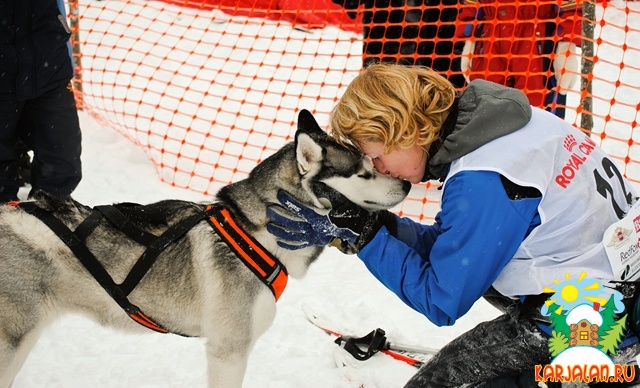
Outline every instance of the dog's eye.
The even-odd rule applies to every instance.
[[[364,171],[360,173],[359,172],[358,177],[365,179],[370,179],[374,178],[374,174],[372,172],[368,171]]]

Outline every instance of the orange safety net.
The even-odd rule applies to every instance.
[[[565,119],[586,131],[619,162],[627,178],[640,183],[640,152],[635,133],[640,105],[640,3],[619,1],[600,3],[573,3],[557,0],[506,2],[444,0],[435,5],[409,3],[405,1],[344,1],[341,6],[326,0],[247,0],[86,1],[69,3],[74,39],[78,103],[104,126],[116,130],[139,146],[156,166],[162,181],[213,196],[221,186],[243,178],[255,165],[289,141],[295,131],[297,112],[304,108],[313,112],[321,126],[328,127],[329,113],[347,86],[365,64],[379,60],[430,66],[463,88],[464,77],[491,79],[523,89],[535,104],[549,109],[566,108]],[[396,209],[400,214],[420,220],[432,220],[439,206],[438,182],[415,186],[407,199]],[[566,101],[547,101],[547,81],[555,78],[556,72],[560,79],[572,74],[577,82],[554,89],[566,95]],[[578,68],[567,66],[557,72],[548,65],[561,54],[578,59]],[[577,45],[559,52],[556,43],[563,40]],[[562,32],[546,33],[551,25],[563,26]],[[530,15],[515,22],[514,16]]]

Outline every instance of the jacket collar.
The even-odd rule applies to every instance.
[[[440,130],[438,139],[432,143],[428,151],[427,156],[428,159],[439,151],[442,147],[446,138],[453,132],[457,121],[458,113],[458,107],[459,99],[457,96],[452,103],[449,114],[445,120]],[[442,173],[442,169],[433,169],[433,171],[427,159],[427,164],[424,175],[421,182],[426,182],[433,179],[438,179],[443,180],[448,170],[449,162],[444,170],[444,174]]]

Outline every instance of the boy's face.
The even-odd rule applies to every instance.
[[[421,146],[415,145],[407,149],[396,148],[387,154],[384,154],[384,144],[381,142],[373,142],[363,141],[358,143],[358,146],[362,152],[371,158],[374,166],[380,172],[385,173],[395,178],[406,180],[413,184],[420,183],[424,176],[426,165],[426,154]]]

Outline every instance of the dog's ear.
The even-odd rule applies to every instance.
[[[311,113],[307,110],[303,109],[298,116],[298,129],[295,135],[296,158],[300,174],[303,175],[320,168],[320,164],[324,157],[325,149],[316,141],[319,134],[327,136],[320,128]]]
[[[297,132],[295,141],[296,147],[296,158],[300,174],[304,175],[319,169],[324,156],[325,151],[312,137],[305,133]]]
[[[304,132],[304,133],[326,137],[327,135],[320,127],[311,112],[303,108],[298,115],[297,132]]]

